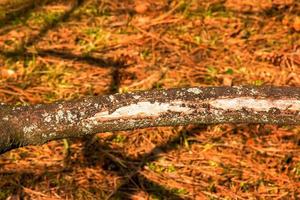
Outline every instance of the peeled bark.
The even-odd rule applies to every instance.
[[[295,125],[300,124],[300,88],[292,87],[215,87],[199,88],[188,88],[150,91],[92,97],[79,100],[61,102],[31,106],[21,106],[17,107],[5,106],[1,106],[0,111],[0,153],[23,146],[43,144],[49,141],[65,138],[81,137],[101,132],[125,130],[130,130],[139,128],[163,126],[172,126],[192,124],[244,123],[285,124],[291,124]]]

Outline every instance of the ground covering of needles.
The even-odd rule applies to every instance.
[[[203,0],[146,0],[62,0],[58,1],[48,0],[0,0],[0,102],[18,105],[44,103],[78,98],[86,96],[127,92],[152,89],[195,86],[246,85],[300,86],[300,2],[296,0]],[[31,146],[10,151],[0,156],[0,199],[186,199],[300,199],[300,127],[247,124],[223,124],[217,125],[153,128],[123,132],[101,133],[89,138],[54,141],[41,146]]]

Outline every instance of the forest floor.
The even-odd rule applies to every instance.
[[[0,0],[0,102],[20,105],[42,103],[79,98],[85,96],[174,87],[233,85],[253,85],[300,86],[300,2],[296,0],[173,0],[135,0],[60,0]],[[300,127],[250,124],[222,124],[155,128],[109,133],[100,133],[90,138],[53,141],[41,146],[31,146],[10,151],[0,156],[0,199],[187,199],[300,199]]]

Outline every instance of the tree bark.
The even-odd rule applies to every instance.
[[[131,93],[110,95],[86,98],[79,100],[60,102],[52,104],[43,104],[31,106],[0,106],[0,153],[23,146],[43,144],[49,141],[65,138],[81,137],[101,132],[138,129],[139,128],[163,126],[172,126],[192,124],[244,123],[291,124],[295,125],[300,123],[300,88],[294,87],[211,87],[201,88],[196,87],[190,88],[159,90]]]

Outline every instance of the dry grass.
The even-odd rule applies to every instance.
[[[176,1],[129,1],[104,0],[62,1],[46,1],[42,4],[23,10],[21,15],[6,14],[0,17],[13,16],[0,26],[0,98],[2,102],[17,104],[28,104],[78,98],[83,96],[159,88],[220,85],[277,85],[300,86],[300,2],[296,0],[256,0],[238,1],[234,0]],[[75,140],[54,141],[39,147],[32,146],[11,151],[0,156],[0,199],[200,199],[300,199],[300,193],[300,131],[299,127],[260,125],[225,125],[165,128],[153,128],[123,132],[99,134],[95,137]],[[15,1],[18,9],[21,1]],[[0,7],[5,5],[4,1],[0,1]]]

